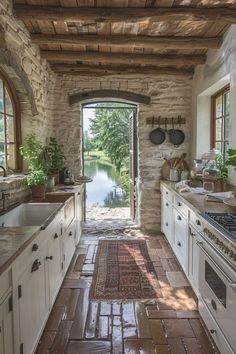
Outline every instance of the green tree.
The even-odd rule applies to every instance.
[[[93,139],[88,133],[86,130],[84,133],[83,140],[84,138],[84,151],[88,153],[89,156],[89,152],[94,148],[94,144]]]
[[[128,105],[117,103],[102,103],[97,106],[95,113],[95,118],[91,120],[91,131],[94,136],[94,142],[99,149],[105,151],[107,155],[111,160],[111,161],[116,167],[118,171],[120,171],[126,160],[129,154],[129,117],[133,109]],[[109,105],[117,109],[105,108]],[[121,106],[126,108],[121,108]]]

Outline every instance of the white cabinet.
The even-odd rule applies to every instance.
[[[197,295],[199,294],[199,248],[197,244],[197,240],[198,240],[197,236],[197,232],[194,228],[190,227],[189,238],[189,250],[188,255],[189,253],[188,260],[188,277],[191,284],[194,290]]]
[[[165,235],[171,246],[173,245],[174,238],[173,229],[173,215],[172,204],[170,200],[163,196],[162,198],[161,213],[161,230]]]
[[[60,224],[58,229],[57,229],[50,235],[48,243],[46,249],[45,262],[47,277],[48,300],[50,308],[53,305],[54,301],[63,279],[63,269],[62,256],[61,227]]]
[[[64,268],[64,272],[68,271],[67,270],[73,255],[75,250],[75,246],[76,228],[76,221],[73,221],[66,231],[64,232],[63,237],[63,250]]]
[[[39,335],[41,333],[48,310],[46,295],[46,289],[45,266],[44,260],[45,256],[45,249],[42,249],[33,260],[28,263],[18,280],[18,296],[19,300],[18,304],[19,308],[20,338],[20,351],[26,354],[31,354],[36,347]]]
[[[188,224],[187,220],[180,212],[180,211],[173,207],[174,232],[174,240],[173,249],[182,267],[185,272],[187,271],[188,257]]]
[[[13,344],[14,346],[13,327],[13,307],[12,296],[12,292],[10,292],[5,298],[0,301],[0,353],[3,354],[12,354],[14,353]]]

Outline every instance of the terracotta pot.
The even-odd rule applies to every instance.
[[[40,185],[35,185],[31,186],[32,198],[33,200],[40,201],[44,199],[45,199],[45,197],[46,185],[44,184]]]

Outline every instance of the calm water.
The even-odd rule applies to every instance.
[[[92,182],[86,184],[86,206],[89,207],[95,207],[93,206],[116,208],[114,207],[124,207],[128,206],[127,196],[118,183],[118,176],[115,167],[103,164],[97,160],[92,161],[85,161],[84,166],[84,174],[93,178]]]

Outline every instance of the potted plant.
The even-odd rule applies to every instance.
[[[47,148],[47,152],[49,157],[50,162],[49,175],[51,175],[55,177],[55,184],[58,184],[59,182],[59,170],[60,170],[64,167],[64,163],[65,157],[63,151],[63,146],[58,144],[57,140],[55,138],[51,137],[50,138],[49,143]]]
[[[46,152],[44,146],[39,142],[34,134],[31,134],[26,137],[24,145],[20,149],[21,154],[28,165],[29,173],[26,179],[26,184],[31,188],[32,194],[32,199],[44,199],[47,180],[47,172],[49,168],[49,160],[45,156]]]
[[[31,189],[32,194],[32,198],[35,200],[43,200],[45,197],[46,183],[47,185],[48,178],[44,171],[42,170],[34,170],[29,173],[26,178],[26,183]]]
[[[231,149],[233,148],[229,149],[226,151],[227,155],[226,160],[226,165],[229,166],[233,166],[236,171],[236,149]]]

